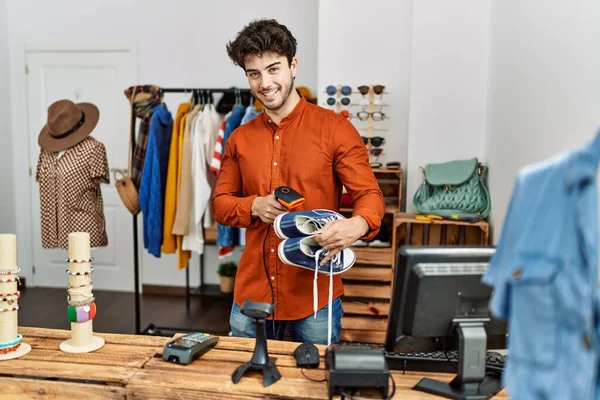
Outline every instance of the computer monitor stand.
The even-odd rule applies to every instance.
[[[256,341],[253,355],[250,361],[239,366],[234,372],[232,376],[232,381],[236,384],[248,372],[252,370],[257,370],[262,372],[264,381],[264,387],[267,387],[279,380],[281,376],[274,362],[270,359],[268,355],[266,335],[266,323],[265,318],[271,314],[273,306],[267,303],[254,303],[247,299],[242,306],[241,311],[244,315],[248,316],[256,320]]]
[[[462,319],[454,319],[453,324],[456,328],[459,340],[458,367],[457,376],[449,383],[439,381],[427,378],[423,378],[413,389],[452,399],[471,400],[478,400],[489,399],[502,389],[500,379],[492,376],[486,376],[486,343],[487,337],[484,324],[487,320]]]

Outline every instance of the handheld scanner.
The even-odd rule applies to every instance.
[[[304,197],[299,193],[293,189],[286,186],[280,186],[274,190],[274,195],[278,202],[288,209],[292,209],[304,203],[305,201]]]

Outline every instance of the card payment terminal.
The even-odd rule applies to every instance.
[[[164,346],[163,353],[163,360],[180,364],[189,364],[196,358],[200,356],[215,346],[220,339],[216,336],[205,333],[192,333],[180,337],[169,342]]]

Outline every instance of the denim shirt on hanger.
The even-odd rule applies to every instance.
[[[523,168],[518,175],[497,248],[483,281],[493,287],[494,291],[490,305],[491,312],[498,318],[507,319],[509,328],[507,365],[503,375],[503,382],[512,398],[520,399],[600,399],[598,364],[600,325],[598,315],[600,300],[598,292],[598,196],[596,179],[600,155],[600,132],[593,141],[578,149],[560,154],[542,162]]]
[[[229,247],[239,244],[239,229],[233,227],[217,224],[217,240],[216,245],[222,247]],[[222,153],[224,151],[227,141],[233,131],[241,125],[242,118],[244,117],[246,110],[245,106],[238,105],[234,107],[232,113],[227,120],[224,132],[224,137],[222,149]]]

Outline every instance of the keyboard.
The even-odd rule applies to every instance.
[[[417,353],[386,353],[386,361],[390,370],[407,371],[441,372],[452,373],[456,373],[458,366],[458,350],[445,352],[441,351]],[[486,355],[486,372],[490,373],[501,374],[508,357],[493,351],[488,351]]]

